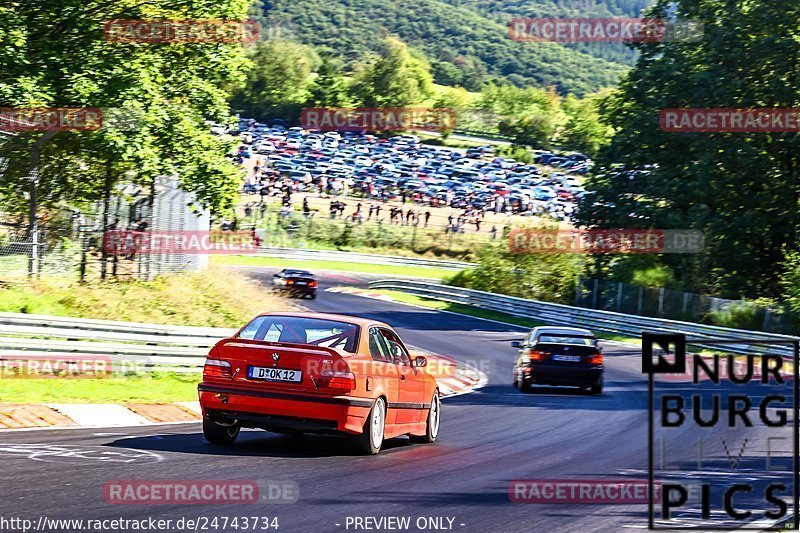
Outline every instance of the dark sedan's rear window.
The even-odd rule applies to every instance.
[[[286,276],[307,277],[313,277],[313,276],[310,272],[304,271],[286,271],[285,274]]]
[[[589,346],[593,346],[597,341],[596,337],[590,336],[565,335],[555,334],[541,334],[536,340],[537,343],[552,344],[573,344]]]

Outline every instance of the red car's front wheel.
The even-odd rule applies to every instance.
[[[431,405],[429,409],[426,428],[426,434],[421,436],[412,436],[410,437],[413,442],[422,443],[434,443],[439,433],[441,408],[441,404],[438,391],[436,391],[431,401]]]

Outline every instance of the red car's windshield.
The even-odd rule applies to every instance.
[[[238,333],[237,338],[274,342],[315,345],[341,349],[350,353],[356,353],[360,327],[354,324],[326,319],[269,315],[257,317]]]

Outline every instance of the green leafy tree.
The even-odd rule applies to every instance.
[[[310,75],[323,63],[312,47],[295,42],[276,39],[261,42],[251,51],[252,69],[248,74],[246,83],[234,93],[232,100],[233,108],[249,116],[261,119],[274,118],[282,118],[297,119],[302,107],[310,98]]]
[[[114,43],[104,39],[103,26],[112,19],[243,19],[247,8],[240,0],[224,0],[208,6],[189,1],[147,1],[109,2],[97,0],[6,1],[0,12],[0,107],[85,107],[105,109],[103,126],[97,131],[21,132],[0,146],[0,156],[10,162],[0,176],[0,203],[12,210],[21,210],[26,203],[37,205],[32,199],[23,197],[21,184],[32,171],[39,173],[37,186],[29,190],[44,206],[83,202],[100,198],[123,177],[149,186],[157,175],[178,173],[185,189],[198,193],[201,203],[215,210],[226,210],[233,202],[232,188],[241,178],[240,170],[226,158],[226,145],[211,135],[203,123],[204,118],[228,119],[227,85],[242,79],[247,62],[240,44],[182,44]],[[109,110],[135,111],[135,119],[126,124],[110,118]],[[202,157],[191,158],[198,145],[209,148],[216,165],[204,165]],[[223,180],[228,186],[219,189],[206,187],[208,181]],[[175,138],[175,126],[193,124],[181,131],[189,137]]]
[[[418,54],[412,53],[406,44],[394,37],[386,37],[378,59],[367,65],[357,74],[352,90],[365,107],[400,107],[420,103],[432,94],[433,80],[427,60]]]
[[[601,147],[609,143],[614,130],[601,121],[598,104],[599,95],[591,96],[582,99],[569,95],[563,100],[562,105],[567,118],[558,134],[558,141],[563,147],[590,155],[595,156]]]
[[[800,87],[796,80],[800,58],[800,5],[762,0],[742,2],[711,0],[680,0],[676,2],[659,1],[650,16],[661,17],[673,10],[678,17],[695,19],[704,25],[704,36],[700,43],[645,43],[637,46],[641,59],[616,92],[602,104],[604,120],[617,131],[610,145],[602,151],[601,164],[621,163],[631,169],[657,165],[635,175],[601,171],[588,186],[598,192],[580,206],[581,223],[599,227],[697,228],[705,234],[705,251],[700,254],[670,255],[663,258],[686,290],[717,293],[723,296],[780,296],[782,267],[787,251],[797,250],[800,221],[800,140],[795,133],[670,133],[659,127],[659,112],[671,108],[799,107]]]
[[[338,68],[334,65],[333,61],[326,57],[322,59],[322,62],[309,88],[309,97],[307,102],[310,106],[323,107],[345,107],[350,104],[351,98],[347,81]]]

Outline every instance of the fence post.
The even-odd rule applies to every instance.
[[[683,296],[682,309],[682,314],[686,314],[687,313],[688,305],[689,294],[688,292],[684,292]]]
[[[85,283],[87,263],[87,242],[85,230],[86,230],[83,219],[82,221],[81,219],[79,227],[79,241],[81,248],[81,256],[79,270],[80,283]],[[103,278],[106,271],[102,270]],[[105,269],[105,265],[103,265],[103,269]]]
[[[598,279],[594,279],[593,287],[592,308],[597,309],[597,304],[599,285],[599,281]]]
[[[32,278],[37,274],[36,270],[39,263],[38,259],[39,247],[39,231],[37,219],[35,215],[31,224],[30,237],[30,245],[28,265],[28,277]]]
[[[639,288],[638,295],[637,310],[637,314],[641,316],[643,311],[643,293],[644,287],[640,286]]]
[[[665,290],[663,287],[659,289],[658,315],[662,315],[663,313],[663,306],[664,300]]]
[[[617,312],[620,312],[621,308],[621,304],[623,287],[623,283],[619,282],[618,284],[616,307]]]
[[[576,306],[580,306],[581,296],[582,290],[582,281],[580,275],[578,275],[576,280],[575,297],[575,304]]]
[[[762,330],[765,331],[770,331],[768,330],[770,315],[770,309],[771,308],[767,307],[765,309],[763,322],[762,325]]]

